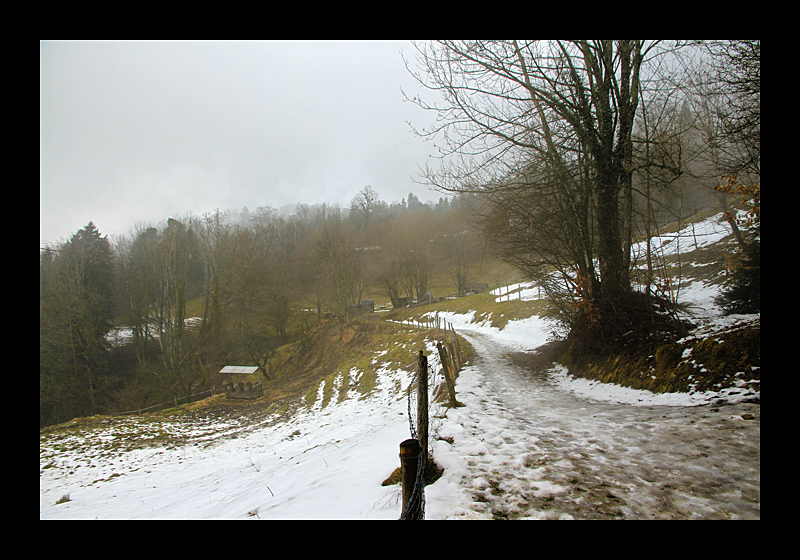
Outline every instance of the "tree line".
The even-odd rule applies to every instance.
[[[40,249],[40,424],[44,426],[82,416],[141,408],[194,393],[225,363],[263,364],[278,346],[294,340],[307,345],[314,327],[327,315],[345,323],[365,293],[381,294],[390,302],[422,300],[435,276],[450,285],[448,293],[464,293],[472,264],[479,258],[484,244],[467,229],[464,217],[468,204],[464,197],[440,197],[438,202],[422,203],[412,192],[399,203],[385,203],[370,185],[360,190],[346,209],[335,205],[296,205],[289,213],[266,207],[171,218],[161,225],[141,226],[110,241],[91,221],[67,242]],[[111,344],[121,328],[127,343]]]

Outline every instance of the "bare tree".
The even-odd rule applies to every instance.
[[[463,195],[454,200],[452,204],[448,204],[447,210],[437,212],[435,220],[436,228],[433,252],[438,262],[438,268],[449,276],[457,294],[464,295],[470,276],[474,272],[473,265],[481,255],[485,244],[481,239],[473,221],[473,214],[470,210],[470,196]]]
[[[367,228],[376,215],[385,205],[380,199],[377,193],[371,186],[367,185],[354,196],[351,202],[350,212],[356,223],[358,229],[363,229]]]
[[[355,290],[361,272],[356,254],[356,250],[347,232],[345,223],[337,206],[326,210],[322,218],[322,222],[317,234],[316,243],[316,260],[323,283],[325,296],[339,319],[340,323],[346,323],[349,317],[349,307],[353,300]]]
[[[717,97],[716,110],[721,122],[726,141],[721,147],[725,153],[726,160],[725,170],[728,174],[737,173],[746,173],[756,178],[760,177],[760,40],[729,40],[727,41],[706,41],[704,44],[711,56],[710,67],[706,82],[711,92]]]
[[[417,133],[437,140],[444,158],[438,169],[426,168],[424,175],[431,185],[446,192],[475,192],[486,202],[485,215],[499,245],[511,240],[505,254],[510,259],[522,260],[529,273],[535,267],[574,264],[584,303],[590,303],[595,315],[589,322],[601,324],[608,336],[614,337],[634,319],[624,309],[648,307],[631,291],[629,255],[633,186],[633,132],[643,84],[642,69],[661,49],[659,42],[631,41],[439,41],[417,46],[419,69],[412,72],[421,84],[440,95],[442,104],[428,104],[416,97],[415,102],[438,113],[437,125]]]

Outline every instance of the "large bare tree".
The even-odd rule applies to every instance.
[[[411,72],[420,83],[437,94],[442,101],[433,104],[414,97],[419,106],[438,112],[435,126],[416,132],[436,141],[444,157],[439,168],[426,168],[424,176],[433,187],[450,192],[474,192],[484,198],[494,240],[505,246],[507,259],[527,266],[526,273],[537,267],[573,265],[585,310],[593,312],[590,322],[602,325],[607,336],[615,337],[634,318],[625,309],[648,306],[631,288],[628,257],[633,165],[633,134],[646,63],[663,50],[657,42],[626,40],[610,41],[439,41],[417,45],[417,68]]]

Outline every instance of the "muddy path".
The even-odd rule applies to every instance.
[[[453,422],[447,430],[465,456],[467,472],[461,483],[471,502],[457,517],[507,519],[523,518],[624,519],[760,519],[760,404],[707,405],[690,407],[633,405],[588,399],[556,386],[540,366],[484,335],[463,332],[477,352],[473,368],[459,379],[459,397],[468,407],[450,410],[448,416]]]

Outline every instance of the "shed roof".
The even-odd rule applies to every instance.
[[[224,374],[252,374],[256,372],[259,368],[256,366],[225,366],[218,372]]]

